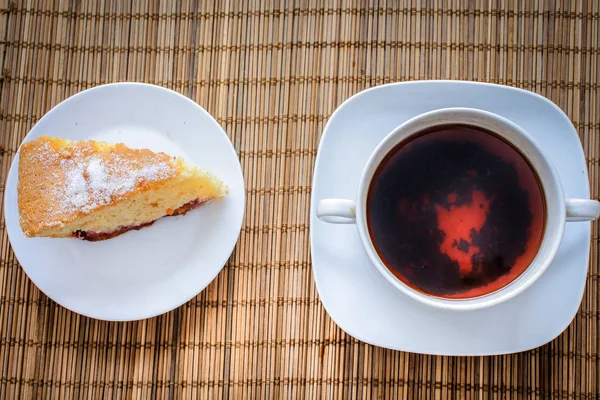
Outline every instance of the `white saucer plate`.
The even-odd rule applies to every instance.
[[[230,189],[227,196],[183,215],[161,219],[149,227],[100,242],[89,242],[73,239],[26,238],[20,229],[17,203],[18,153],[13,161],[6,184],[5,205],[6,226],[14,253],[28,276],[48,296],[66,308],[84,315],[105,320],[135,320],[151,317],[170,311],[194,297],[210,283],[225,265],[238,239],[243,218],[245,201],[244,184],[240,163],[231,142],[219,124],[201,107],[189,99],[173,91],[158,86],[136,83],[121,83],[99,86],[76,94],[49,111],[30,131],[25,142],[46,134],[73,140],[97,140],[125,144],[134,148],[145,148],[183,157],[202,168],[208,169],[225,182]]]
[[[579,137],[567,116],[552,102],[534,93],[510,87],[480,83],[451,81],[420,81],[384,85],[363,91],[347,100],[336,110],[327,123],[319,147],[312,190],[311,209],[311,246],[313,270],[317,288],[324,307],[331,317],[344,331],[362,341],[382,347],[418,353],[445,355],[488,355],[520,352],[543,345],[560,334],[572,320],[581,302],[588,267],[590,222],[567,223],[562,244],[551,266],[529,289],[507,302],[483,310],[458,312],[434,309],[403,295],[381,276],[370,262],[361,244],[356,226],[328,224],[316,218],[316,203],[323,198],[355,198],[360,176],[370,154],[384,137],[401,123],[424,112],[447,107],[472,107],[496,113],[518,124],[534,137],[557,168],[566,197],[589,198],[588,178],[585,160]]]

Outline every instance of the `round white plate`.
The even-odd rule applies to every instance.
[[[319,220],[315,213],[315,204],[322,198],[354,198],[362,171],[372,151],[391,130],[412,117],[431,110],[449,107],[471,107],[486,110],[505,117],[521,126],[537,140],[557,169],[566,196],[576,198],[590,198],[585,158],[579,138],[571,122],[559,108],[547,99],[531,92],[510,87],[479,83],[452,81],[418,81],[384,85],[364,91],[348,99],[336,110],[327,123],[319,146],[312,189],[311,210],[311,248],[313,272],[321,301],[331,317],[344,331],[363,341],[383,347],[419,353],[450,355],[486,355],[519,352],[542,345],[559,335],[572,320],[580,304],[586,279],[590,247],[590,222],[567,223],[561,246],[552,264],[530,288],[507,302],[482,310],[459,312],[441,310],[426,306],[401,293],[379,274],[364,251],[355,226],[328,224]]]
[[[151,317],[170,311],[194,297],[215,278],[229,258],[238,239],[243,219],[245,200],[244,181],[238,157],[229,139],[219,124],[201,107],[189,99],[173,91],[158,86],[135,83],[120,83],[100,86],[78,93],[50,110],[30,131],[25,142],[46,134],[74,140],[91,139],[115,143],[120,142],[134,148],[145,148],[183,157],[201,167],[211,171],[228,185],[230,193],[224,198],[207,204],[182,216],[163,218],[151,226],[100,242],[89,242],[73,239],[27,238],[20,228],[17,201],[17,187],[19,154],[14,159],[6,182],[5,205],[6,227],[15,255],[31,280],[48,296],[64,307],[87,316],[107,320],[133,320]]]

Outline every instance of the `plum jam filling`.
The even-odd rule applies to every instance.
[[[112,238],[131,230],[138,230],[151,225],[156,221],[152,221],[150,222],[137,225],[124,226],[113,230],[97,232],[93,231],[86,231],[78,230],[72,233],[72,236],[76,238],[88,241],[100,241]],[[199,207],[207,201],[205,200],[197,199],[187,203],[167,214],[164,216],[170,216],[183,215],[189,211]]]

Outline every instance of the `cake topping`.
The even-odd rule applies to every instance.
[[[117,156],[110,157],[110,163],[105,159],[95,156],[90,157],[63,159],[60,163],[66,178],[66,185],[61,188],[57,187],[59,198],[62,198],[65,207],[74,207],[86,211],[109,203],[114,196],[122,195],[135,189],[137,185],[152,181],[156,181],[169,178],[172,174],[172,167],[163,161],[156,164],[142,164],[129,160],[125,160]]]
[[[108,204],[114,199],[150,182],[154,182],[170,178],[175,174],[174,168],[169,162],[169,158],[157,158],[155,154],[150,154],[146,157],[124,158],[115,152],[99,154],[80,148],[71,149],[67,148],[57,152],[46,143],[39,150],[37,157],[46,167],[59,166],[56,173],[59,181],[62,174],[64,181],[64,185],[55,185],[52,190],[56,203],[58,212],[89,212],[100,206]]]

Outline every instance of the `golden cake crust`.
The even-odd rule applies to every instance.
[[[23,144],[20,150],[18,192],[18,202],[22,230],[28,236],[35,236],[43,232],[69,223],[126,199],[135,199],[140,193],[163,186],[180,175],[187,168],[183,161],[163,153],[155,153],[146,149],[131,149],[122,144],[115,145],[93,141],[74,141],[45,136]]]

